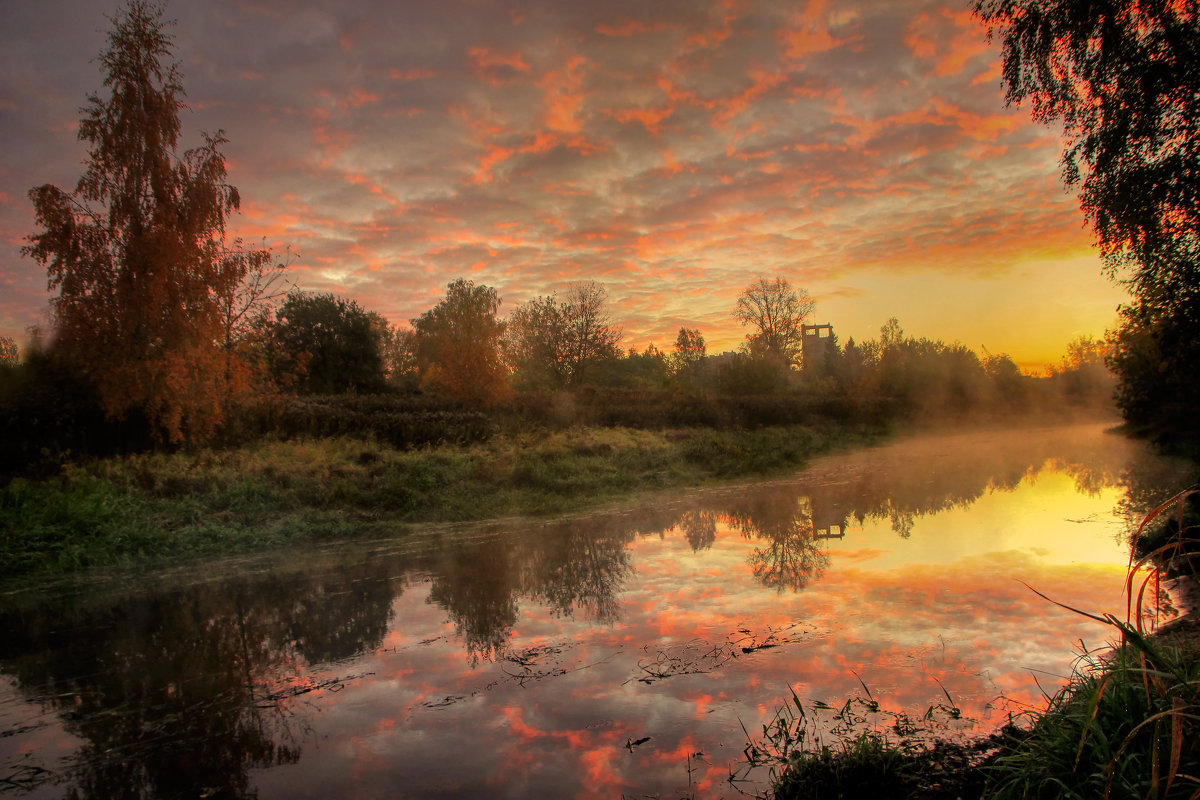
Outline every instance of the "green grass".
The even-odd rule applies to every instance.
[[[1179,551],[1195,551],[1195,543],[1182,536],[1191,526],[1175,525],[1175,539],[1131,566],[1127,585],[1128,619],[1073,610],[1112,627],[1115,646],[1078,657],[1067,685],[1048,699],[1045,709],[1028,712],[1018,725],[984,740],[963,744],[914,738],[920,731],[905,725],[885,734],[877,727],[863,727],[864,715],[854,713],[855,707],[879,711],[873,698],[849,700],[834,718],[848,720],[827,744],[794,694],[795,705],[780,710],[759,739],[751,738],[747,751],[751,761],[773,764],[773,791],[777,800],[869,796],[877,798],[939,797],[1054,800],[1061,798],[1200,798],[1200,625],[1194,618],[1158,634],[1148,635],[1141,628],[1154,571],[1142,569],[1153,559],[1162,567]],[[1195,491],[1185,492],[1154,510],[1142,524],[1139,534],[1170,514],[1182,516]]]
[[[1105,654],[1081,655],[1066,686],[1049,699],[1046,709],[1029,713],[1023,723],[981,740],[960,742],[928,737],[919,727],[866,725],[862,716],[831,733],[812,724],[813,710],[805,712],[797,698],[794,711],[782,708],[747,749],[752,762],[772,764],[773,797],[777,800],[872,797],[881,800],[916,798],[985,798],[997,800],[1042,800],[1110,798],[1192,798],[1200,796],[1200,671],[1196,657],[1200,651],[1157,644],[1128,625],[1109,618],[1125,637],[1124,644]],[[855,697],[836,713],[841,717],[867,703]]]
[[[1030,736],[1021,746],[997,758],[989,776],[989,798],[1200,798],[1200,642],[1193,636],[1154,636],[1145,634],[1141,623],[1150,616],[1145,606],[1156,571],[1142,568],[1153,563],[1156,569],[1168,568],[1174,553],[1194,551],[1196,542],[1188,536],[1191,526],[1177,525],[1173,537],[1132,565],[1127,582],[1128,610],[1126,619],[1072,610],[1109,625],[1119,636],[1111,653],[1085,653],[1074,667],[1069,683],[1050,699],[1046,710],[1033,716]],[[1174,514],[1181,520],[1196,491],[1188,490],[1157,507],[1143,520],[1134,541],[1142,539],[1145,531]]]
[[[837,707],[817,700],[805,705],[793,690],[791,703],[780,708],[756,737],[747,733],[747,767],[767,767],[774,797],[783,800],[818,800],[868,797],[877,800],[899,800],[912,797],[929,798],[978,797],[984,778],[972,767],[980,762],[993,739],[976,742],[946,741],[947,733],[969,724],[947,694],[947,704],[932,704],[920,718],[883,708],[864,683],[864,695],[853,696]]]
[[[1191,798],[1200,788],[1200,696],[1200,675],[1194,655],[1170,647],[1161,649],[1140,638],[1127,644],[1108,657],[1089,656],[1076,668],[1068,685],[1051,699],[1048,708],[1035,719],[1030,736],[1019,746],[997,758],[989,769],[988,798]]]
[[[70,465],[59,476],[40,482],[16,478],[0,491],[0,577],[263,550],[303,541],[323,541],[392,532],[404,524],[469,521],[516,515],[543,515],[582,510],[646,491],[701,485],[735,478],[777,474],[800,466],[812,455],[869,440],[869,435],[843,430],[834,434],[802,425],[754,430],[575,428],[500,435],[485,443],[404,449],[352,437],[255,442],[237,449],[143,454]]]

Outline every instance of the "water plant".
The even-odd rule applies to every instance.
[[[818,699],[805,704],[792,689],[791,702],[779,708],[771,719],[762,725],[761,737],[746,732],[745,760],[748,770],[766,767],[775,798],[794,800],[871,797],[881,800],[892,798],[973,796],[969,790],[964,794],[964,779],[977,785],[973,797],[982,787],[982,777],[968,770],[995,747],[990,740],[962,744],[955,735],[971,725],[943,687],[946,703],[932,703],[920,717],[884,709],[860,678],[863,694],[852,696],[836,707]]]

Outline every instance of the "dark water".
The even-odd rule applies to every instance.
[[[791,695],[836,704],[868,690],[890,710],[919,717],[932,707],[948,732],[985,732],[1063,683],[1079,644],[1102,646],[1105,627],[1046,602],[1024,585],[1086,610],[1123,614],[1129,520],[1182,475],[1178,467],[1094,426],[922,438],[821,461],[791,480],[664,498],[652,506],[546,521],[432,529],[398,538],[147,575],[96,576],[0,593],[0,793],[36,797],[255,797],[268,798],[732,796],[760,791],[766,771],[745,768],[746,730],[756,732]],[[942,713],[961,708],[963,721]]]

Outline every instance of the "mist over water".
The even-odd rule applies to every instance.
[[[794,478],[658,498],[650,505],[559,519],[431,528],[395,538],[139,576],[93,576],[12,590],[0,598],[0,778],[33,797],[80,796],[475,797],[667,795],[736,796],[731,773],[751,792],[766,775],[744,766],[745,730],[756,731],[794,691],[802,698],[837,704],[868,689],[889,711],[920,717],[930,710],[948,736],[987,732],[1064,681],[1077,648],[1103,645],[1105,627],[1046,602],[1025,585],[1084,610],[1123,614],[1128,532],[1143,509],[1182,477],[1181,467],[1094,425],[922,437],[817,461]]]

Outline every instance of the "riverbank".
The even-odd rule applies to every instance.
[[[832,745],[806,741],[804,724],[780,736],[797,717],[787,709],[776,719],[775,735],[759,746],[783,766],[771,788],[774,800],[859,796],[867,791],[881,800],[908,798],[982,799],[1085,797],[1196,798],[1200,790],[1200,614],[1194,602],[1200,588],[1200,575],[1178,575],[1171,581],[1170,614],[1179,614],[1149,633],[1142,626],[1155,627],[1159,614],[1150,611],[1159,582],[1149,573],[1130,572],[1129,607],[1138,624],[1071,608],[1111,627],[1109,645],[1079,654],[1066,685],[1048,699],[1044,709],[1026,711],[995,734],[971,741],[923,741],[901,731],[857,730]],[[1185,492],[1176,506],[1163,505],[1142,524],[1170,529],[1169,519],[1182,512]],[[1162,550],[1195,546],[1175,528],[1175,541]],[[1156,559],[1164,572],[1173,566],[1170,554]]]
[[[556,518],[420,525],[359,541],[284,548],[246,557],[180,562],[171,569],[91,570],[57,579],[35,577],[5,583],[4,659],[15,689],[6,695],[10,753],[33,753],[31,761],[0,760],[0,772],[30,762],[64,784],[109,775],[117,792],[158,778],[164,754],[205,754],[183,781],[201,776],[208,794],[247,785],[264,795],[384,793],[398,784],[428,794],[452,779],[469,795],[503,791],[553,796],[597,790],[609,796],[712,797],[766,790],[765,770],[744,771],[735,786],[727,781],[743,754],[742,721],[752,733],[789,685],[804,698],[833,700],[873,689],[901,715],[877,715],[882,730],[960,705],[962,717],[938,727],[947,733],[990,730],[1005,719],[990,703],[1001,686],[1016,703],[1038,702],[1028,668],[1057,673],[1071,659],[1072,640],[1101,641],[1096,625],[1042,602],[1015,579],[1089,609],[1106,608],[1129,553],[1111,535],[1125,519],[1115,506],[1135,475],[1162,476],[1162,465],[1143,447],[1091,425],[937,431],[819,458],[770,480],[733,480],[711,490],[654,492]],[[296,741],[269,725],[277,710],[261,703],[297,686],[307,694],[277,711],[314,736]],[[360,741],[394,767],[372,773],[353,749],[318,746],[319,741]],[[303,747],[285,769],[263,769],[252,754],[273,746]],[[266,473],[283,458],[242,460],[239,474]],[[186,473],[161,482],[156,492],[184,494]],[[253,750],[227,732],[267,731]],[[356,449],[336,463],[381,462]],[[543,731],[536,740],[511,735],[517,724]],[[87,741],[56,745],[58,726]],[[598,449],[593,441],[576,441],[572,449]],[[481,760],[457,758],[464,745]],[[944,750],[941,773],[955,767]]]
[[[772,787],[775,800],[864,796],[867,791],[878,799],[929,798],[968,800],[1065,797],[1195,797],[1200,785],[1196,775],[1200,757],[1200,625],[1194,615],[1162,636],[1130,637],[1123,646],[1102,655],[1085,655],[1075,666],[1069,684],[1048,700],[1047,707],[988,737],[968,742],[939,742],[931,748],[894,741],[876,731],[866,731],[832,746],[817,747],[794,757]]]
[[[302,543],[376,536],[411,524],[469,521],[519,515],[553,515],[593,508],[649,491],[702,486],[741,478],[768,477],[799,468],[814,456],[873,443],[886,435],[882,429],[829,424],[739,429],[682,428],[656,431],[614,427],[580,427],[501,434],[481,443],[400,449],[368,439],[347,437],[260,440],[236,449],[130,455],[69,465],[57,476],[44,480],[14,479],[0,491],[0,577],[63,573],[90,567],[163,562],[272,549]]]

